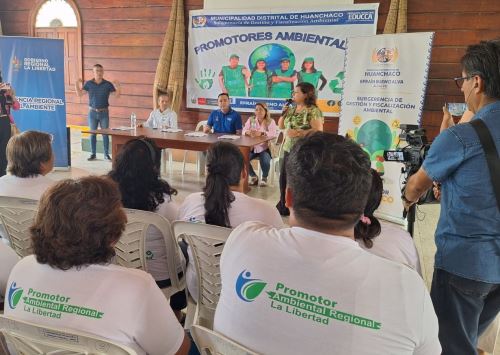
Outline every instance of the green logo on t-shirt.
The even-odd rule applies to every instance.
[[[283,282],[278,282],[273,289],[265,292],[270,300],[270,307],[274,310],[283,312],[324,325],[328,325],[331,319],[349,323],[356,326],[377,330],[381,329],[382,324],[374,320],[349,313],[344,312],[335,308],[339,303],[326,297],[316,295],[306,292],[285,286]],[[236,281],[236,292],[238,297],[245,302],[252,302],[259,296],[268,283],[258,279],[250,279],[251,273],[244,269],[239,275]]]
[[[29,288],[27,294],[22,298],[24,311],[44,317],[56,318],[60,319],[63,313],[70,313],[89,318],[101,319],[105,313],[98,310],[81,306],[69,304],[70,299],[71,298],[63,295],[42,292]],[[13,300],[16,300],[15,304],[10,305],[13,310],[21,298],[22,289],[20,289],[21,293],[13,293]]]

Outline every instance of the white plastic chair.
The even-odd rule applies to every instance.
[[[282,151],[283,145],[285,140],[284,131],[279,131],[279,133],[275,140],[271,141],[269,144],[272,152],[273,150],[275,156],[273,156],[270,165],[270,174],[268,182],[270,186],[274,186],[274,182],[275,174],[280,171],[280,164],[282,160]],[[258,163],[258,175],[262,180],[260,163]],[[275,146],[272,149],[271,146]]]
[[[156,227],[163,235],[166,249],[167,263],[171,286],[161,289],[167,298],[180,291],[185,288],[185,272],[180,280],[178,276],[177,265],[181,264],[180,249],[176,241],[172,236],[172,232],[170,222],[162,216],[156,213],[146,211],[131,209],[125,209],[128,221],[124,232],[114,247],[116,255],[114,259],[114,263],[124,267],[131,268],[140,269],[148,272],[145,251],[145,242],[148,228],[152,226]]]
[[[212,329],[215,311],[220,295],[221,289],[220,266],[220,258],[225,242],[233,229],[206,224],[181,221],[175,221],[172,225],[175,238],[184,238],[192,249],[198,282],[198,300],[194,314],[188,309],[188,315],[186,321],[186,325],[191,324],[187,321]]]
[[[224,355],[228,354],[235,355],[258,355],[254,352],[237,343],[221,334],[201,326],[197,325],[193,325],[191,329],[191,334],[199,350],[202,355]]]
[[[196,152],[196,169],[198,176],[200,176],[201,170],[202,166],[201,168],[200,164],[202,152]],[[196,131],[203,131],[204,126],[206,125],[208,121],[204,120],[206,121],[201,121],[197,123],[195,130]],[[186,162],[188,151],[186,150],[185,149],[184,154],[182,169],[181,173],[184,174]]]
[[[29,230],[37,213],[38,207],[38,201],[36,200],[27,199],[12,197],[0,196],[0,222],[2,223],[5,230],[0,230],[9,241],[12,248],[21,258],[32,254],[31,236]]]
[[[0,314],[0,331],[6,339],[7,343],[14,347],[19,354],[26,355],[58,354],[65,355],[136,355],[137,353],[132,349],[126,346],[98,336],[74,330],[62,329],[40,325],[7,317]]]

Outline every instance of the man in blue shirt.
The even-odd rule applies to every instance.
[[[100,124],[100,129],[109,128],[109,97],[111,93],[114,93],[116,97],[120,97],[120,87],[119,83],[113,83],[103,78],[104,72],[102,65],[96,63],[93,68],[94,79],[87,81],[80,89],[80,85],[83,81],[79,78],[75,85],[76,92],[79,97],[83,96],[83,91],[87,92],[89,96],[89,114],[88,118],[89,122],[89,128],[92,130],[96,130]],[[91,161],[96,159],[96,134],[91,134],[91,154],[88,160]],[[104,156],[105,160],[111,160],[109,153],[109,137],[103,134]]]
[[[431,295],[439,322],[439,335],[444,355],[476,354],[477,338],[494,319],[500,310],[500,211],[496,201],[484,151],[477,135],[469,122],[446,129],[435,139],[421,168],[409,179],[403,198],[406,207],[411,206],[436,181],[441,182],[441,213],[435,236],[437,248]],[[469,46],[462,60],[462,76],[455,79],[464,95],[468,109],[475,114],[472,120],[482,120],[486,125],[500,155],[500,41],[484,41],[477,45]]]
[[[242,122],[240,114],[232,109],[230,105],[229,95],[226,93],[222,93],[218,95],[218,102],[219,110],[212,111],[208,119],[207,124],[204,128],[204,132],[207,133],[211,132],[212,128],[214,133],[221,133],[236,134],[240,135],[242,130]]]

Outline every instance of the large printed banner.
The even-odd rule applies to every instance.
[[[433,33],[411,33],[409,34],[382,35],[365,37],[349,38],[347,42],[346,67],[343,102],[339,125],[339,134],[347,134],[358,142],[369,155],[374,168],[382,175],[384,182],[384,191],[379,213],[382,217],[402,223],[403,206],[401,200],[402,177],[401,173],[402,163],[384,162],[383,151],[407,145],[399,140],[399,124],[420,124],[425,94],[433,37]]]
[[[217,106],[217,95],[223,91],[230,94],[232,107],[240,111],[253,111],[256,102],[266,102],[273,111],[280,111],[285,99],[290,98],[294,85],[300,82],[309,82],[316,87],[319,99],[317,104],[327,116],[338,116],[342,91],[342,82],[344,75],[344,58],[346,46],[346,36],[363,36],[375,34],[378,15],[378,4],[358,4],[356,5],[334,5],[327,8],[296,10],[292,12],[288,9],[256,10],[226,10],[210,11],[202,10],[190,11],[188,55],[187,107],[212,109]]]
[[[50,39],[0,36],[0,67],[4,81],[11,84],[21,105],[21,109],[13,112],[15,123],[21,131],[32,130],[37,130],[53,134],[53,147],[56,167],[68,167],[68,159],[64,75],[64,41],[57,39]]]

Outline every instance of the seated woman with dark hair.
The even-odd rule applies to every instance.
[[[116,184],[109,179],[98,177],[86,177],[76,180],[62,180],[52,187],[41,197],[38,213],[31,228],[34,255],[26,257],[17,263],[10,275],[8,283],[8,301],[5,306],[5,316],[44,325],[77,330],[101,336],[133,348],[139,354],[187,354],[190,343],[162,293],[150,275],[140,270],[125,268],[109,263],[114,254],[114,246],[124,231],[127,219],[122,206],[120,194]]]
[[[108,175],[118,184],[121,193],[123,206],[127,208],[156,212],[172,222],[176,219],[178,212],[178,205],[171,198],[178,192],[160,177],[161,151],[151,139],[144,138],[130,140],[126,143],[118,154],[113,169]],[[162,233],[152,225],[147,232],[145,244],[148,269],[160,288],[171,286],[167,262],[166,248]],[[181,291],[173,295],[170,299],[170,304],[177,317],[181,319],[181,310],[187,306],[185,292]],[[185,261],[182,253],[178,250],[181,264],[177,265],[177,271],[182,277],[182,265]]]
[[[355,237],[360,247],[375,255],[407,265],[416,271],[421,275],[421,270],[419,256],[412,238],[409,233],[400,226],[384,221],[379,221],[373,214],[379,206],[382,200],[383,184],[382,180],[376,170],[371,169],[372,179],[372,183],[366,206],[363,214],[354,229]]]
[[[15,197],[39,200],[42,195],[55,182],[46,176],[53,169],[54,159],[51,144],[52,139],[51,135],[43,132],[33,131],[26,131],[18,135],[12,136],[8,142],[6,151],[7,157],[7,170],[9,174],[0,177],[0,196],[4,196]],[[0,242],[2,241],[2,237],[6,238],[7,233],[4,228],[0,223]]]
[[[234,228],[246,221],[258,221],[279,228],[284,227],[283,222],[277,210],[265,201],[250,197],[244,194],[243,184],[248,175],[242,154],[238,147],[228,142],[217,142],[210,147],[207,154],[207,171],[206,184],[202,192],[194,193],[187,196],[179,210],[179,219],[194,222],[211,224],[230,228]],[[188,247],[189,258],[186,279],[190,294],[196,298],[198,293],[194,262],[189,248]]]
[[[6,152],[8,161],[7,170],[9,174],[0,178],[0,196],[6,196],[26,198],[38,200],[45,190],[55,182],[45,176],[52,171],[54,163],[54,158],[51,145],[52,138],[50,134],[36,131],[26,131],[18,135],[11,137],[8,143]]]

